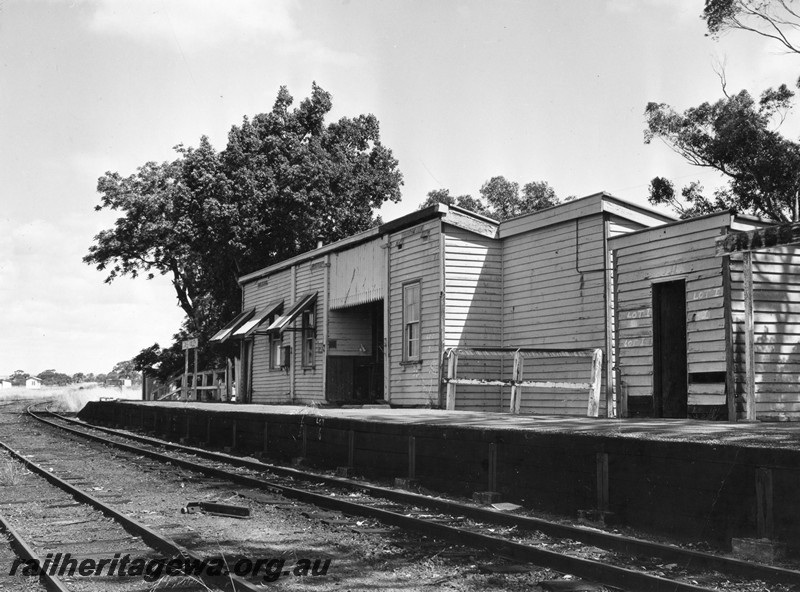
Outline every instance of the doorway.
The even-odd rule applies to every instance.
[[[329,311],[329,331],[327,349],[326,388],[326,399],[330,402],[359,404],[370,403],[383,399],[383,374],[384,370],[383,300]]]
[[[686,292],[685,279],[652,284],[653,304],[653,369],[654,391],[654,417],[683,418],[687,417],[688,398],[687,373],[686,307]]]

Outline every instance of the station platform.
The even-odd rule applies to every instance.
[[[87,422],[122,426],[168,439],[281,461],[298,461],[320,468],[348,467],[349,473],[375,479],[408,479],[429,490],[464,496],[484,492],[484,499],[498,499],[575,518],[579,510],[599,510],[617,523],[672,537],[708,541],[726,546],[732,538],[770,538],[800,548],[800,425],[792,423],[736,423],[664,419],[607,419],[378,407],[353,409],[276,405],[185,402],[119,401],[90,402],[78,415]]]

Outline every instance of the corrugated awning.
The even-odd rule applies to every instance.
[[[232,333],[238,329],[241,325],[250,319],[255,312],[256,308],[251,308],[240,313],[221,329],[210,338],[209,342],[217,342],[222,343],[231,337]]]
[[[364,304],[380,300],[384,297],[383,290],[383,283],[386,273],[386,254],[381,241],[374,240],[365,244],[354,247],[341,252],[332,254],[330,258],[330,289],[328,306],[332,310],[340,309]]]
[[[279,300],[270,303],[253,317],[233,332],[232,338],[244,339],[249,338],[262,323],[271,315],[277,313],[279,309],[283,306],[283,300]]]
[[[294,321],[309,305],[316,301],[318,292],[313,292],[307,293],[300,298],[287,313],[280,316],[267,328],[267,332],[276,332],[283,333],[288,325]]]

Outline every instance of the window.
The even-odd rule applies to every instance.
[[[404,335],[403,342],[404,346],[403,353],[403,361],[415,361],[420,359],[420,281],[403,285],[403,319]]]
[[[301,331],[302,343],[302,367],[310,367],[314,366],[315,360],[315,313],[313,307],[302,311],[302,327]]]
[[[280,357],[281,353],[280,349],[282,346],[282,338],[280,334],[271,334],[269,338],[269,368],[272,370],[278,370],[281,366],[281,361]]]

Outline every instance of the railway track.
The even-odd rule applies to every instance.
[[[86,474],[86,458],[82,450],[65,451],[56,447],[48,447],[37,434],[18,423],[18,430],[5,429],[0,446],[0,466],[2,470],[2,496],[0,500],[0,529],[4,532],[15,557],[9,564],[1,566],[9,579],[15,577],[13,589],[36,590],[32,579],[38,578],[47,590],[59,592],[79,591],[86,592],[149,592],[160,587],[176,590],[230,590],[256,592],[264,588],[234,574],[207,573],[202,570],[182,570],[185,561],[197,566],[206,557],[178,543],[162,532],[119,511],[116,506],[124,495],[94,485],[91,476]],[[170,559],[177,561],[171,566],[167,565]]]
[[[741,561],[725,557],[517,515],[340,478],[326,476],[176,444],[105,427],[88,426],[76,420],[54,414],[31,411],[38,420],[83,438],[88,438],[133,454],[146,456],[157,463],[168,463],[212,477],[233,482],[252,491],[264,491],[352,516],[363,516],[393,526],[465,545],[487,549],[519,562],[529,562],[619,589],[641,591],[699,592],[709,590],[791,590],[793,584],[800,583],[800,572]]]

